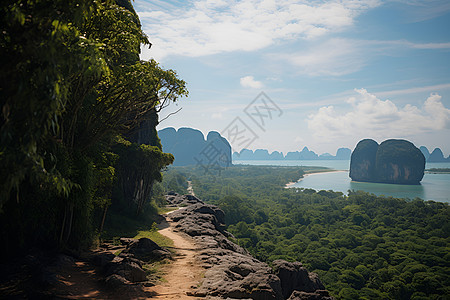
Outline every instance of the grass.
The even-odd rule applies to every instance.
[[[145,264],[142,266],[144,271],[146,272],[147,279],[155,284],[158,282],[166,282],[166,281],[163,276],[165,275],[164,268],[164,266],[170,263],[167,259],[161,261],[157,261]]]
[[[139,230],[137,235],[134,237],[135,239],[144,238],[148,238],[155,242],[156,243],[161,247],[173,247],[174,245],[174,241],[164,236],[157,231],[153,230]]]
[[[178,209],[178,207],[169,207],[165,206],[163,207],[158,207],[158,213],[161,214],[165,214],[167,213]]]

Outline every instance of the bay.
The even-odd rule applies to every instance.
[[[420,185],[403,185],[375,183],[357,182],[351,181],[348,173],[350,161],[346,160],[320,160],[298,161],[291,160],[269,161],[263,161],[250,160],[246,161],[234,161],[233,164],[264,165],[289,166],[311,166],[326,167],[335,170],[342,170],[337,172],[329,172],[310,174],[289,187],[308,188],[319,190],[330,190],[339,191],[348,194],[348,190],[360,190],[378,195],[388,196],[413,199],[417,197],[426,200],[431,200],[450,203],[450,174],[434,174],[426,173]],[[426,169],[437,168],[450,168],[450,163],[426,163]]]

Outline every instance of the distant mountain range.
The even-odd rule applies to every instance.
[[[289,152],[285,155],[281,152],[275,151],[270,154],[268,150],[262,149],[258,149],[254,151],[247,149],[243,149],[239,152],[234,152],[232,156],[233,160],[349,160],[352,152],[350,148],[339,148],[334,156],[328,153],[321,154],[319,155],[305,147],[301,151]],[[440,148],[435,148],[431,154],[425,145],[419,148],[424,155],[427,162],[450,162],[450,155],[446,158]]]
[[[335,156],[328,153],[326,153],[319,155],[305,147],[301,151],[289,152],[285,155],[281,152],[275,151],[271,153],[264,149],[258,149],[254,151],[246,149],[242,149],[239,153],[235,152],[233,154],[233,160],[349,160],[351,155],[351,149],[347,148],[339,148]]]
[[[430,153],[426,146],[422,146],[419,148],[423,155],[424,155],[427,162],[450,162],[450,155],[446,158],[445,158],[441,149],[439,148],[435,148],[431,154]]]
[[[259,149],[255,150],[243,149],[239,152],[235,152],[231,155],[231,147],[228,141],[217,132],[213,131],[209,132],[206,139],[201,131],[191,128],[181,128],[177,130],[170,127],[158,131],[158,135],[161,140],[164,152],[171,153],[175,156],[175,160],[174,165],[200,165],[198,164],[211,165],[228,166],[232,164],[232,160],[331,160],[350,160],[352,150],[348,148],[339,148],[335,155],[324,153],[319,155],[305,147],[301,151],[289,152],[285,155],[282,152],[274,151],[270,153],[265,149]],[[450,162],[450,155],[445,158],[440,148],[436,148],[430,153],[426,146],[421,146],[420,149],[424,156],[427,162]]]

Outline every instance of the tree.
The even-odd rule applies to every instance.
[[[2,231],[6,232],[18,222],[24,223],[17,230],[23,231],[18,239],[23,241],[27,231],[36,221],[46,225],[46,234],[38,235],[48,242],[58,240],[60,245],[79,246],[89,239],[92,232],[92,215],[96,207],[106,211],[116,178],[126,173],[126,164],[112,152],[113,146],[124,156],[135,154],[139,158],[138,169],[128,170],[127,177],[145,185],[135,187],[133,196],[137,196],[137,211],[141,210],[155,180],[161,180],[160,169],[172,162],[173,156],[162,153],[160,145],[140,145],[123,142],[123,136],[151,118],[169,102],[187,95],[186,83],[178,77],[175,71],[162,69],[155,60],[139,61],[140,44],[149,44],[129,0],[113,1],[11,0],[0,3],[2,34],[0,38],[2,63],[0,67],[0,104],[2,111],[0,118],[0,210],[3,206]],[[155,130],[154,142],[158,141]],[[33,216],[25,221],[24,216]]]

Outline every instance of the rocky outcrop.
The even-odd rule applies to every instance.
[[[171,253],[167,250],[162,248],[150,239],[146,238],[142,238],[129,244],[127,249],[122,253],[125,254],[129,253],[134,257],[142,261],[159,260],[167,258],[171,258]]]
[[[166,200],[169,206],[178,207],[182,207],[191,205],[199,203],[203,203],[203,201],[192,195],[181,195],[177,193],[173,192],[169,192],[166,196]]]
[[[221,136],[218,132],[209,132],[206,141],[202,132],[198,130],[190,128],[181,128],[177,130],[173,128],[166,128],[158,131],[158,135],[161,141],[164,152],[171,153],[175,156],[174,165],[182,166],[189,165],[211,165],[223,167],[227,167],[232,164],[231,153],[231,147],[227,140]]]
[[[122,277],[127,280],[131,282],[141,282],[147,280],[145,271],[142,268],[142,264],[139,260],[130,258],[115,257],[112,261],[105,265],[104,272],[106,276],[117,275]]]
[[[317,273],[309,273],[300,262],[289,262],[282,260],[275,260],[272,264],[274,269],[274,273],[280,278],[284,299],[332,299],[319,279]],[[315,298],[318,294],[322,298]],[[296,293],[295,297],[292,296],[295,291]]]
[[[333,300],[334,298],[330,296],[329,295],[328,291],[324,290],[318,290],[311,293],[300,291],[294,291],[288,299],[291,300]]]
[[[154,284],[148,281],[147,274],[142,266],[147,262],[158,261],[165,259],[172,259],[171,255],[169,251],[164,249],[148,238],[135,239],[129,238],[121,238],[119,242],[127,248],[121,247],[121,252],[118,256],[108,252],[101,252],[96,254],[91,257],[91,262],[98,267],[104,277],[104,283],[106,287],[113,291],[128,295],[129,299],[138,297],[149,298],[144,291],[144,286],[152,285]]]
[[[426,160],[427,162],[430,156],[430,153],[427,147],[423,146],[420,146],[419,150],[421,151],[424,156]]]
[[[450,162],[450,156],[447,158],[445,158],[441,149],[439,148],[435,148],[431,154],[429,156],[427,161],[430,162]]]
[[[201,285],[190,293],[192,296],[240,299],[287,299],[294,289],[308,288],[304,292],[308,294],[318,294],[323,290],[323,286],[313,273],[309,273],[303,268],[300,272],[306,272],[305,277],[297,276],[298,281],[286,291],[282,288],[285,277],[281,278],[265,263],[254,258],[244,249],[228,239],[231,235],[225,231],[223,211],[217,207],[199,202],[171,213],[168,217],[175,223],[174,228],[191,236],[200,249],[198,260],[202,267],[206,269]],[[285,262],[280,264],[278,271],[287,269],[281,266],[289,263]],[[308,278],[304,283],[299,281]],[[329,299],[324,297],[316,299]]]
[[[350,171],[350,176],[354,181],[373,182],[400,184],[420,184],[424,174],[425,164],[425,158],[421,151],[410,142],[403,140],[387,140],[380,144],[370,139],[366,139],[359,142],[351,156]]]
[[[349,160],[351,157],[351,149],[347,148],[339,148],[336,153],[336,155],[335,159],[338,160]]]
[[[376,155],[379,145],[376,141],[369,139],[364,139],[358,143],[351,156],[350,168],[350,172],[349,176],[355,181],[372,182],[376,181],[376,173],[375,169]]]
[[[376,171],[377,181],[384,183],[407,184],[419,184],[424,175],[425,165],[425,158],[421,151],[410,142],[403,140],[388,140],[381,143],[378,149],[376,157]]]

